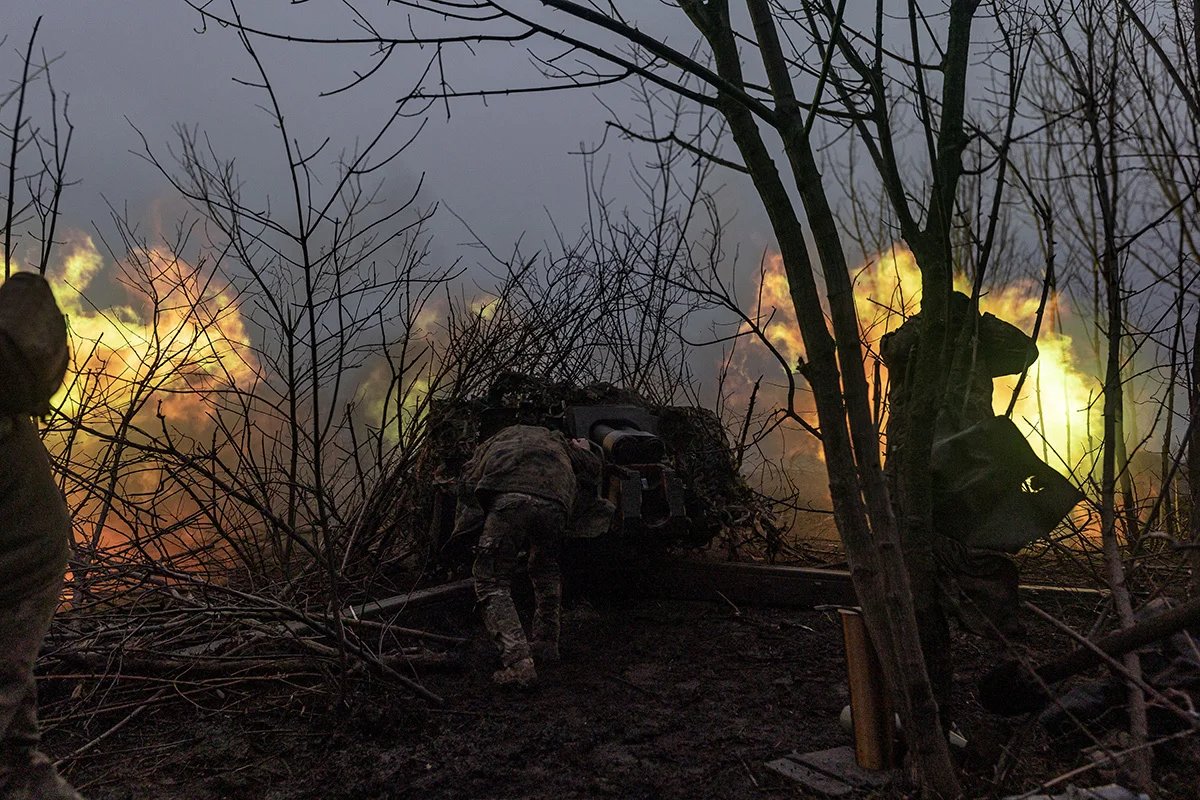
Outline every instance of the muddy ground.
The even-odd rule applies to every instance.
[[[847,698],[838,615],[825,612],[733,607],[725,603],[593,599],[577,601],[565,616],[562,664],[545,671],[537,692],[496,691],[488,681],[496,659],[474,620],[466,612],[431,621],[440,631],[469,630],[471,638],[458,668],[421,675],[421,681],[448,700],[443,708],[430,707],[379,681],[359,679],[342,695],[293,680],[288,686],[264,681],[237,705],[212,692],[153,707],[70,762],[66,772],[94,800],[419,798],[425,800],[460,798],[814,798],[764,767],[765,762],[793,750],[814,750],[849,743],[836,719]],[[996,645],[961,637],[958,721],[971,743],[962,763],[972,798],[1034,788],[1040,781],[1084,764],[1077,741],[1050,741],[1026,720],[1006,721],[985,715],[974,702],[970,679],[999,658]],[[1200,796],[1195,753],[1189,744],[1160,758],[1161,798]],[[72,751],[89,738],[67,727],[75,719],[51,728],[46,746],[57,755]],[[1047,629],[1030,626],[1034,648],[1049,652],[1065,644]],[[1077,778],[1082,785],[1101,785],[1116,776],[1091,772]],[[88,727],[94,737],[113,723],[95,719]],[[879,796],[907,796],[897,787]]]

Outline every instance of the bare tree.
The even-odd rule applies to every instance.
[[[953,262],[954,207],[969,133],[964,117],[973,23],[979,2],[959,0],[950,4],[941,37],[934,37],[920,8],[910,4],[902,57],[882,22],[882,4],[861,33],[842,3],[808,2],[795,7],[750,0],[737,12],[726,2],[679,2],[700,40],[696,49],[677,49],[644,31],[614,7],[607,11],[565,0],[548,0],[527,12],[498,2],[444,3],[433,1],[404,3],[419,20],[434,26],[429,33],[389,37],[371,29],[383,62],[400,44],[437,44],[439,65],[445,50],[462,43],[521,42],[540,37],[566,46],[587,67],[568,71],[561,55],[534,57],[544,73],[540,88],[595,85],[632,76],[720,113],[768,216],[781,250],[806,351],[802,374],[813,389],[837,522],[873,636],[882,648],[890,683],[897,693],[921,783],[932,795],[955,796],[960,789],[940,729],[939,698],[944,704],[946,633],[937,606],[930,546],[931,502],[928,462],[937,410],[945,401],[949,373],[958,333],[946,331]],[[865,378],[846,253],[815,155],[814,128],[818,125],[853,126],[880,177],[902,236],[916,254],[923,272],[924,346],[915,368],[919,393],[898,484],[899,527],[879,460],[878,439]],[[901,94],[914,98],[911,113],[923,132],[927,189],[913,190],[903,176],[901,146],[895,133],[894,99]],[[451,90],[443,75],[430,97],[487,97],[492,89]],[[452,20],[464,34],[436,29],[437,20]],[[938,690],[930,683],[926,655],[938,672]],[[781,152],[789,169],[786,178],[776,166],[775,152]],[[924,54],[939,50],[936,67]],[[822,301],[817,271],[827,291]],[[940,93],[930,78],[940,75]]]
[[[4,162],[2,238],[0,244],[4,254],[5,277],[10,274],[15,264],[24,264],[45,274],[52,251],[58,243],[55,239],[60,213],[63,190],[68,186],[66,165],[74,129],[68,114],[69,96],[58,94],[51,79],[50,66],[54,59],[36,48],[41,21],[39,16],[24,49],[20,77],[8,91],[0,94],[0,121],[12,113],[11,122],[0,122],[0,133],[7,145],[7,157]],[[46,103],[45,116],[31,110],[35,103]],[[48,129],[38,126],[36,119],[46,119]]]

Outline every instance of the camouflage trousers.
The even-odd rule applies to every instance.
[[[948,611],[973,633],[991,638],[1004,637],[1019,637],[1024,632],[1018,617],[1019,600],[1018,593],[1019,571],[1010,556],[1002,552],[972,547],[942,536],[934,536],[934,551],[939,567],[939,580],[942,590],[942,599]]]
[[[0,606],[0,796],[6,800],[83,800],[80,796],[59,774],[49,759],[39,750],[40,736],[37,718],[36,686],[33,673],[34,664],[56,608],[62,583],[57,580],[53,585],[14,603]]]
[[[501,493],[492,500],[477,547],[473,571],[476,595],[481,607],[485,627],[500,651],[502,666],[507,667],[530,656],[530,648],[511,595],[511,587],[519,552],[528,544],[528,573],[534,589],[535,607],[530,636],[534,641],[557,643],[561,624],[561,576],[559,556],[566,520],[566,512],[562,505],[553,501],[520,493]]]

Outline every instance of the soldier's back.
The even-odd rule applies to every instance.
[[[562,434],[542,427],[525,425],[512,425],[501,430],[482,444],[477,452],[473,475],[476,491],[499,493],[504,492],[519,492],[541,497],[561,503],[565,509],[570,509],[574,498],[576,481],[568,450],[569,444]]]

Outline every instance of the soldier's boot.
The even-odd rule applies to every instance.
[[[502,664],[506,667],[530,657],[529,646],[517,612],[510,595],[507,591],[499,591],[483,599],[482,604],[482,615],[485,627],[497,647]]]
[[[513,686],[519,688],[528,688],[536,684],[537,674],[534,662],[531,658],[526,657],[508,666],[494,672],[492,676],[493,682],[498,686]]]

